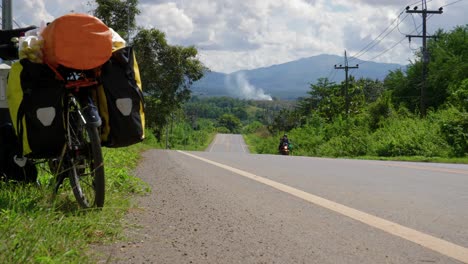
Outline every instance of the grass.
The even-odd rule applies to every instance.
[[[105,244],[122,238],[123,225],[122,220],[127,211],[134,206],[131,199],[137,194],[143,194],[151,191],[147,185],[130,174],[137,165],[140,158],[140,153],[153,147],[162,147],[148,129],[145,142],[125,148],[113,149],[103,148],[106,180],[106,198],[104,207],[100,210],[84,210],[79,207],[69,187],[64,189],[70,190],[55,197],[49,183],[52,177],[40,169],[39,184],[19,184],[0,182],[0,263],[95,263],[99,253],[91,250],[90,244]],[[208,147],[216,133],[207,133],[192,144],[184,147],[191,150],[202,150]]]
[[[365,160],[373,160],[396,161],[423,162],[445,163],[460,164],[468,164],[468,157],[436,157],[414,156],[397,156],[387,157],[371,155],[350,156],[350,155],[335,156],[331,155],[319,155],[315,154],[310,151],[304,150],[304,147],[295,143],[299,141],[296,137],[293,141],[294,148],[292,154],[292,155],[321,157],[338,158],[358,159]],[[270,137],[260,136],[253,134],[244,134],[243,136],[245,141],[248,146],[251,153],[258,154],[277,154],[277,149],[276,151],[277,143],[274,137]]]
[[[144,144],[138,144],[130,147],[118,149],[103,149],[106,174],[106,201],[103,210],[89,210],[85,211],[79,208],[71,192],[54,197],[51,189],[47,183],[50,177],[43,172],[40,176],[41,185],[33,184],[27,185],[7,183],[0,183],[0,253],[0,263],[95,263],[95,253],[89,250],[89,245],[93,243],[105,243],[119,238],[123,227],[120,221],[131,206],[131,197],[138,193],[143,193],[149,191],[148,187],[136,178],[131,176],[131,170],[136,167],[139,159],[139,153],[149,147]]]
[[[463,164],[468,164],[468,158],[456,158],[434,157],[412,156],[407,156],[387,157],[365,156],[362,156],[358,157],[349,157],[352,159],[373,160],[394,161],[398,161],[419,162],[423,162],[442,163]]]

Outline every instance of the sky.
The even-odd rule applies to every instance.
[[[410,44],[405,35],[422,35],[422,18],[420,14],[409,14],[405,12],[406,6],[417,7],[421,10],[422,1],[411,0],[229,0],[139,0],[139,7],[141,13],[137,18],[137,24],[145,28],[155,28],[164,32],[170,45],[195,46],[199,52],[199,59],[212,71],[230,73],[237,71],[264,67],[322,54],[329,54],[343,56],[346,49],[351,64],[357,60],[407,64],[414,59],[414,54],[421,46],[421,39],[413,38]],[[70,12],[89,13],[94,8],[91,0],[13,0],[13,10],[14,26],[38,25]],[[443,14],[430,15],[427,21],[427,35],[433,34],[437,29],[452,30],[455,26],[468,24],[468,0],[427,0],[427,10],[437,10],[443,6]],[[344,63],[337,60],[337,64]]]

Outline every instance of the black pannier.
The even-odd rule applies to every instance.
[[[21,167],[15,163],[14,159],[17,154],[19,150],[19,144],[18,139],[15,134],[12,124],[4,120],[0,120],[0,180],[4,181],[29,182],[34,182],[37,180],[37,176],[38,172],[34,164],[29,160],[26,162],[25,166]]]
[[[114,148],[128,146],[140,142],[144,139],[144,101],[138,67],[132,47],[124,47],[124,48],[114,51],[110,60],[103,65],[101,74],[102,86],[98,88],[97,99],[99,111],[103,122],[101,129],[101,138],[103,146]]]
[[[12,65],[8,81],[8,102],[11,118],[16,130],[16,134],[20,140],[20,156],[22,151],[23,155],[34,158],[49,158],[58,156],[61,152],[65,143],[65,129],[63,113],[63,98],[65,90],[63,81],[58,80],[54,71],[49,68],[47,64],[34,63],[26,59],[21,59],[18,66],[18,62]]]

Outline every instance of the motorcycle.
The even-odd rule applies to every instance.
[[[290,151],[289,144],[286,142],[284,142],[280,147],[279,151],[281,155],[289,155]]]

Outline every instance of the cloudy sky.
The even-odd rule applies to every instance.
[[[139,0],[141,13],[137,20],[138,25],[148,28],[153,27],[165,32],[169,43],[175,45],[193,45],[198,48],[201,61],[213,71],[229,73],[237,70],[257,68],[322,54],[343,55],[345,48],[349,55],[365,60],[406,64],[413,57],[414,51],[421,46],[421,39],[414,39],[410,44],[404,34],[421,34],[422,17],[418,14],[407,14],[404,10],[406,6],[419,6],[419,10],[423,1],[411,0],[231,0]],[[59,16],[71,12],[90,12],[93,7],[88,4],[89,0],[13,0],[14,27],[34,24],[39,25],[44,21],[50,21]],[[444,6],[443,14],[430,15],[428,22],[428,35],[439,28],[450,30],[459,25],[468,24],[468,0],[427,0],[428,10],[436,10]]]

